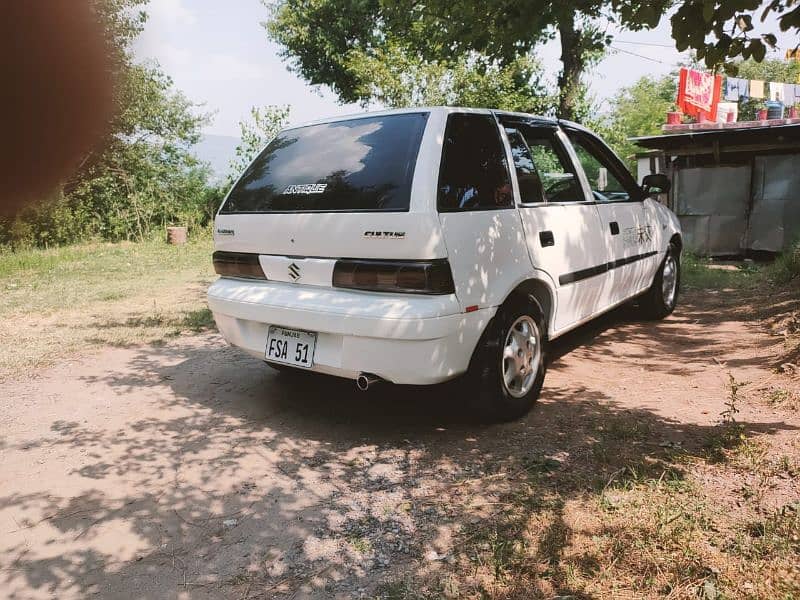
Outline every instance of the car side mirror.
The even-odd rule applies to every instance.
[[[651,174],[647,175],[643,178],[642,187],[645,196],[650,196],[656,194],[665,194],[669,192],[671,187],[671,183],[667,175],[659,173],[660,174]]]

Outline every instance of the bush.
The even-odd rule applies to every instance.
[[[767,268],[766,273],[769,279],[777,283],[784,284],[793,280],[800,275],[800,240],[793,243],[785,252],[778,256],[772,264]]]
[[[59,190],[43,201],[26,207],[14,218],[5,218],[0,220],[0,245],[14,248],[38,246],[43,247],[66,244],[91,237],[86,229],[87,214],[62,194]]]
[[[141,9],[146,0],[92,0],[93,7],[106,26],[116,85],[114,96],[116,110],[102,142],[80,159],[80,166],[51,197],[25,209],[13,218],[0,219],[0,245],[12,247],[61,245],[94,239],[111,241],[144,239],[161,233],[167,225],[185,225],[192,231],[207,227],[222,196],[222,189],[211,184],[207,165],[198,162],[191,149],[199,138],[201,128],[210,118],[173,86],[173,82],[156,63],[140,63],[133,60],[132,43],[143,29],[146,16]]]
[[[204,170],[173,174],[163,179],[155,177],[141,183],[129,193],[118,191],[115,185],[101,177],[93,179],[68,196],[59,191],[44,201],[24,208],[15,218],[0,218],[0,246],[14,249],[32,247],[48,247],[95,240],[113,241],[128,240],[141,240],[161,235],[166,227],[172,225],[187,226],[191,235],[196,235],[210,225],[225,192],[223,187],[209,185]]]

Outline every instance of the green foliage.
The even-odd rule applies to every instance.
[[[728,289],[745,288],[759,283],[763,278],[761,268],[756,265],[746,264],[741,264],[734,268],[728,268],[722,267],[710,259],[700,257],[688,251],[683,251],[681,259],[681,273],[682,285],[688,288],[700,290],[711,289]]]
[[[738,61],[729,65],[727,71],[731,74],[744,78],[749,79],[789,83],[796,83],[800,82],[800,61],[789,61],[778,59],[768,59],[760,62],[750,59],[751,60]]]
[[[794,0],[770,0],[766,2],[759,0],[682,0],[671,18],[672,36],[679,51],[694,49],[698,60],[703,60],[708,68],[715,69],[727,62],[740,57],[745,60],[752,59],[757,62],[764,61],[768,49],[774,49],[778,40],[775,33],[764,28],[763,23],[772,14],[776,17],[781,31],[793,31],[800,34],[800,5]],[[636,21],[644,8],[637,0],[614,0],[620,5],[624,25]],[[649,10],[659,10],[671,4],[668,0],[657,0]]]
[[[785,284],[797,279],[800,274],[800,241],[796,241],[780,255],[775,260],[766,270],[767,277],[774,282],[781,284]]]
[[[500,8],[475,1],[454,3],[437,0],[422,4],[406,0],[283,0],[273,5],[266,25],[268,33],[282,48],[281,52],[291,69],[311,83],[328,85],[344,102],[379,102],[393,106],[425,104],[460,104],[470,106],[518,107],[543,112],[553,105],[553,97],[541,89],[541,69],[530,53],[534,47],[560,33],[565,68],[559,79],[559,115],[577,119],[586,93],[580,76],[604,51],[611,38],[594,25],[594,19],[602,17],[606,3],[598,0],[568,4],[547,3],[532,9],[512,0]]]
[[[395,107],[445,105],[495,108],[513,111],[544,113],[552,109],[554,98],[548,94],[544,84],[542,68],[538,61],[530,55],[521,56],[506,65],[474,53],[460,56],[449,62],[427,61],[409,52],[397,44],[392,43],[372,52],[354,51],[350,52],[349,67],[359,80],[358,96],[365,101],[373,101],[385,106]]]
[[[86,165],[65,188],[66,194],[76,206],[90,214],[85,226],[94,236],[109,240],[128,239],[142,239],[151,230],[173,224],[181,224],[193,227],[204,224],[209,218],[206,193],[208,180],[208,169],[196,161],[189,147],[199,139],[199,127],[205,122],[205,117],[192,112],[193,105],[181,94],[172,90],[172,82],[154,66],[134,65],[128,70],[124,88],[125,105],[119,117],[118,132],[109,142],[101,155],[89,158]]]
[[[99,17],[103,20],[113,54],[116,84],[115,95],[116,112],[102,145],[83,159],[76,173],[48,200],[26,210],[14,219],[0,222],[0,244],[14,246],[63,244],[91,238],[111,240],[142,239],[155,230],[171,224],[180,224],[195,228],[208,223],[220,193],[209,186],[209,172],[207,166],[198,163],[189,148],[199,139],[200,128],[207,120],[185,96],[174,89],[172,80],[162,72],[157,64],[137,64],[133,61],[131,45],[142,29],[147,16],[141,9],[146,0],[93,0]]]
[[[639,149],[634,143],[629,141],[630,137],[653,135],[661,134],[661,127],[666,118],[666,113],[673,108],[677,89],[677,82],[674,76],[664,76],[657,79],[646,75],[629,87],[623,88],[611,99],[611,110],[609,115],[598,127],[599,132],[623,159],[631,169],[635,169],[635,154]]]
[[[529,53],[518,53],[505,62],[465,48],[453,51],[440,43],[434,35],[436,19],[410,18],[398,3],[355,0],[338,1],[328,0],[285,0],[271,7],[271,17],[266,24],[269,35],[282,46],[282,54],[292,69],[311,83],[328,85],[343,102],[375,103],[392,107],[428,105],[456,105],[545,112],[551,109],[553,100],[543,86],[541,65]]]
[[[271,14],[265,24],[268,33],[281,47],[280,55],[288,62],[289,68],[313,85],[323,84],[329,86],[342,102],[354,102],[363,101],[357,91],[363,84],[348,66],[348,56],[351,51],[365,50],[377,46],[381,31],[380,23],[382,16],[381,3],[377,0],[286,0],[276,3],[262,1]]]
[[[545,2],[534,5],[520,0],[506,0],[498,5],[472,0],[454,3],[448,0],[430,0],[423,4],[409,0],[385,0],[383,13],[390,16],[388,23],[399,23],[415,33],[411,47],[429,58],[444,59],[466,53],[475,52],[508,65],[519,57],[535,50],[537,46],[558,36],[561,49],[562,70],[558,78],[558,106],[555,112],[561,117],[575,120],[579,118],[579,106],[584,93],[582,77],[586,70],[603,55],[612,38],[608,27],[600,24],[614,21],[615,14],[607,0],[578,0],[571,2]]]
[[[269,5],[271,13],[266,25],[271,37],[279,43],[290,67],[311,83],[328,85],[345,102],[372,100],[373,82],[362,69],[354,68],[354,55],[367,58],[368,63],[383,59],[396,64],[398,47],[410,64],[431,64],[452,68],[453,63],[475,54],[506,66],[558,34],[563,68],[559,78],[559,116],[576,119],[583,73],[604,53],[612,38],[603,22],[634,30],[653,28],[674,4],[671,0],[580,0],[536,3],[514,0],[488,4],[478,0],[432,0],[422,3],[411,0],[281,0]],[[754,35],[753,16],[763,19],[771,13],[778,15],[781,31],[800,30],[800,5],[794,0],[770,0],[762,13],[755,15],[763,0],[679,0],[677,10],[671,18],[672,34],[678,50],[696,49],[697,59],[714,68],[735,57],[763,62],[768,47],[774,47],[777,39],[771,31]],[[389,97],[403,96],[393,91]],[[428,82],[425,76],[417,81]]]
[[[269,105],[260,108],[256,107],[251,107],[251,119],[247,121],[240,121],[241,140],[236,149],[234,158],[230,164],[231,178],[237,178],[264,147],[287,123],[290,111],[290,106],[279,106]]]
[[[765,107],[765,101],[761,99],[748,98],[744,99],[739,99],[738,106],[738,119],[740,122],[747,121],[753,121],[757,120],[757,114],[759,110]]]

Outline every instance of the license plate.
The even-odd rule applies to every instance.
[[[277,326],[271,326],[268,331],[268,335],[265,356],[268,361],[308,368],[312,367],[316,341],[316,333],[287,329]]]

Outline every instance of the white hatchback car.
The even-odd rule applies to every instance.
[[[545,348],[549,341],[620,304],[636,299],[647,317],[662,318],[674,310],[679,288],[681,233],[677,217],[650,195],[668,192],[669,182],[663,175],[650,175],[640,187],[616,155],[596,135],[574,123],[517,113],[457,108],[414,108],[336,118],[284,130],[255,159],[232,188],[216,216],[214,266],[220,277],[208,290],[208,302],[221,334],[232,344],[280,369],[304,369],[354,379],[362,390],[383,379],[397,384],[436,384],[465,374],[473,406],[492,419],[512,419],[524,414],[538,397],[546,371]]]

